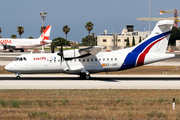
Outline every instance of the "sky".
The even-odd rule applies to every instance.
[[[88,31],[85,29],[85,25],[87,22],[91,22],[94,24],[93,29],[90,33],[95,33],[96,36],[102,34],[106,29],[110,33],[121,33],[122,29],[124,29],[126,25],[134,25],[134,31],[149,31],[149,21],[137,21],[136,19],[140,17],[149,17],[149,0],[2,0],[0,10],[0,27],[2,31],[0,35],[4,38],[10,38],[14,33],[18,37],[20,36],[17,32],[17,27],[20,26],[24,27],[24,33],[22,34],[22,38],[27,38],[31,36],[34,38],[38,38],[40,35],[40,28],[42,25],[42,20],[40,16],[40,12],[46,12],[48,13],[44,23],[45,26],[52,25],[50,40],[59,37],[65,37],[63,30],[62,31],[63,26],[67,25],[70,27],[70,31],[67,36],[67,39],[81,43],[82,38],[88,35]],[[172,13],[168,13],[161,15],[159,14],[159,10],[169,10],[176,9],[180,10],[180,0],[151,0],[151,17],[161,18],[164,17],[172,17],[175,15]],[[151,31],[157,22],[152,20],[151,25]]]

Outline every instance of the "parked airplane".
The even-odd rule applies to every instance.
[[[117,71],[128,69],[136,67],[155,62],[163,60],[174,57],[174,54],[165,54],[168,42],[174,21],[172,20],[164,20],[158,22],[155,27],[151,34],[144,40],[139,44],[133,47],[118,50],[110,52],[106,52],[100,51],[104,48],[100,46],[95,46],[83,49],[75,50],[68,50],[63,52],[62,45],[59,52],[55,53],[28,54],[21,55],[17,57],[14,61],[9,64],[5,66],[5,69],[16,74],[16,78],[19,79],[21,74],[54,73],[59,73],[76,74],[80,75],[80,78],[85,79],[90,79],[90,73]]]
[[[9,52],[13,52],[13,50],[21,50],[21,52],[24,52],[24,49],[27,48],[32,48],[42,46],[43,40],[44,38],[44,45],[47,45],[51,43],[52,41],[53,40],[49,40],[49,39],[51,28],[50,24],[49,26],[47,26],[43,33],[41,35],[38,39],[19,39],[5,38],[1,38],[0,41],[0,47],[1,51],[3,48],[4,50],[9,49]]]

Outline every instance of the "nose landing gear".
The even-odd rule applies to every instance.
[[[16,73],[16,79],[20,79],[21,77],[20,78],[21,73]]]
[[[16,79],[20,79],[20,76],[16,76]]]

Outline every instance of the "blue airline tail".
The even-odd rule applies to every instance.
[[[132,48],[127,55],[125,59],[123,64],[119,70],[131,68],[138,66],[140,66],[144,64],[145,58],[148,53],[154,53],[161,54],[165,54],[169,39],[172,28],[174,24],[174,21],[172,20],[162,20],[164,21],[159,21],[156,25],[154,29],[150,35],[144,40],[139,44],[133,47]]]

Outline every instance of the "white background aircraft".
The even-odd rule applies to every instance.
[[[57,73],[78,74],[83,79],[90,79],[90,73],[96,73],[106,71],[104,72],[117,71],[128,69],[147,64],[166,59],[171,58],[175,56],[174,54],[165,54],[168,42],[174,21],[172,20],[164,20],[158,22],[155,27],[151,34],[144,40],[139,44],[133,47],[118,50],[110,52],[100,52],[104,47],[97,46],[76,50],[68,50],[63,52],[62,45],[59,53],[52,53],[30,54],[26,54],[19,56],[12,62],[5,67],[6,70],[15,73],[17,78],[19,79],[21,74],[26,74],[33,73],[31,74],[44,73]]]
[[[47,26],[43,33],[41,35],[38,39],[20,39],[4,38],[0,38],[0,47],[1,51],[3,48],[4,50],[9,49],[9,52],[13,52],[13,50],[21,50],[21,52],[24,52],[24,49],[27,48],[32,48],[42,46],[43,40],[44,38],[44,45],[47,45],[51,43],[52,41],[53,40],[49,40],[49,39],[51,28],[50,24],[49,26]]]

